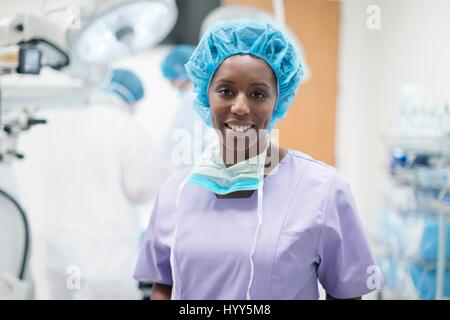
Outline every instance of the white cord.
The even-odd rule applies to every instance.
[[[250,255],[250,278],[246,294],[246,299],[251,301],[251,297],[250,292],[253,281],[254,275],[254,265],[253,256],[255,251],[259,233],[263,220],[263,187],[264,181],[263,179],[258,189],[258,205],[257,209],[258,215],[258,221],[253,241],[253,243]]]

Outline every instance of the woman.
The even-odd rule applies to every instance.
[[[362,229],[349,188],[334,169],[317,161],[302,153],[274,146],[263,132],[270,131],[276,121],[284,116],[294,98],[302,76],[302,69],[294,47],[279,30],[266,23],[250,20],[241,20],[218,25],[205,35],[186,66],[197,93],[196,110],[206,123],[217,130],[220,143],[206,152],[202,162],[189,171],[183,171],[169,179],[160,190],[135,273],[136,280],[155,282],[152,299],[296,299],[318,299],[318,279],[329,296],[338,299],[357,298],[373,290],[367,287],[368,268],[374,265],[371,253]]]

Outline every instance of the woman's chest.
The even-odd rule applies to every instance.
[[[223,282],[228,280],[233,282],[227,275],[234,277],[234,282],[238,278],[245,282],[247,278],[253,278],[251,290],[256,296],[264,298],[272,298],[273,283],[276,279],[275,291],[277,286],[290,286],[294,279],[307,279],[315,269],[317,229],[311,216],[317,214],[310,212],[302,212],[302,208],[295,206],[288,200],[291,195],[286,190],[283,195],[274,193],[265,192],[263,197],[262,206],[258,209],[258,195],[254,194],[250,199],[211,199],[201,202],[192,202],[179,209],[183,216],[178,227],[177,246],[176,254],[181,265],[189,269],[192,277],[196,277],[195,272],[203,279],[208,275],[212,275]],[[290,219],[292,213],[305,219]],[[297,280],[298,288],[301,288],[302,283]]]

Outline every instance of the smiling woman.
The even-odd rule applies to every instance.
[[[186,67],[198,96],[194,107],[206,124],[213,127],[219,135],[218,144],[207,149],[200,163],[171,177],[160,189],[135,273],[136,280],[156,282],[153,297],[161,298],[186,299],[318,299],[318,280],[325,289],[328,296],[337,299],[356,298],[376,289],[368,286],[368,271],[374,264],[370,249],[360,223],[350,189],[334,169],[300,152],[281,148],[275,145],[268,136],[277,120],[284,117],[296,94],[302,75],[302,67],[293,46],[281,31],[263,21],[239,20],[218,25],[205,34]]]

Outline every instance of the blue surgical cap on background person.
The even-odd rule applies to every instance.
[[[127,104],[131,105],[136,103],[141,100],[144,96],[144,88],[142,83],[140,79],[133,71],[126,69],[114,69],[111,74],[111,78],[109,83],[106,89],[116,94],[124,100]]]
[[[187,73],[185,69],[185,65],[188,61],[194,51],[195,47],[190,45],[177,45],[172,49],[163,61],[161,65],[162,73],[166,79],[183,80],[189,80]]]
[[[212,126],[208,96],[208,88],[213,75],[222,62],[228,57],[239,54],[249,54],[262,59],[270,66],[276,75],[278,88],[278,97],[269,129],[273,128],[276,121],[284,117],[288,109],[294,100],[303,75],[303,70],[298,55],[294,46],[281,31],[269,23],[261,21],[244,19],[222,23],[212,28],[205,34],[185,67],[189,76],[193,83],[197,97],[193,107],[208,126]]]

